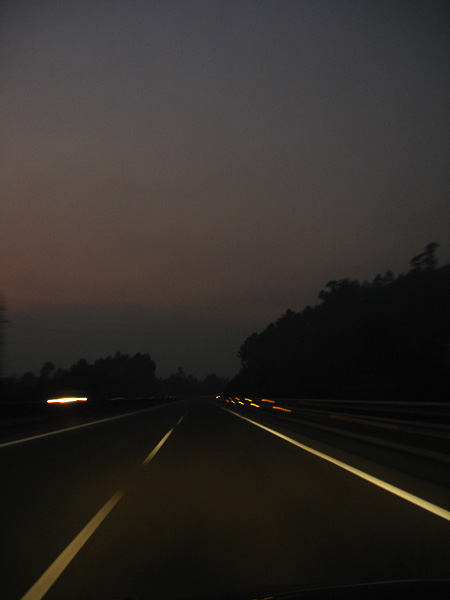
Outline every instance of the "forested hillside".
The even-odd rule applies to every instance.
[[[450,264],[437,269],[436,251],[438,244],[428,244],[424,252],[411,260],[411,271],[396,277],[388,270],[384,276],[378,275],[371,282],[346,279],[329,282],[319,294],[319,302],[315,307],[308,306],[301,312],[288,311],[261,332],[252,334],[241,346],[238,354],[243,366],[229,387],[228,392],[285,397],[431,400],[436,399],[449,399],[450,286]]]

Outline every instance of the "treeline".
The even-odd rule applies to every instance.
[[[180,366],[176,372],[165,379],[158,379],[157,384],[158,395],[187,396],[215,395],[222,394],[230,381],[226,378],[220,377],[213,373],[207,375],[204,379],[199,381],[196,377],[191,374],[187,375]]]
[[[329,282],[319,294],[320,303],[314,307],[308,306],[300,313],[289,310],[274,323],[269,324],[261,333],[255,333],[245,340],[238,353],[243,367],[227,388],[228,393],[278,397],[419,400],[450,400],[450,264],[436,269],[437,260],[435,255],[438,244],[428,244],[424,252],[411,259],[411,271],[395,277],[391,271],[376,276],[371,282],[346,279]]]
[[[147,353],[138,353],[132,356],[118,352],[114,355],[99,359],[92,363],[82,358],[68,369],[58,368],[51,362],[45,362],[38,375],[28,372],[17,378],[13,377],[5,378],[1,381],[2,401],[40,401],[63,394],[84,393],[95,399],[132,398],[159,396],[186,396],[220,394],[229,381],[212,374],[208,375],[203,381],[199,381],[192,375],[186,375],[182,367],[167,378],[157,378],[155,364]]]

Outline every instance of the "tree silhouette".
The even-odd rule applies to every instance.
[[[50,380],[53,376],[55,372],[55,366],[52,362],[48,361],[41,367],[40,374],[41,379],[48,380]]]
[[[411,259],[410,263],[415,270],[427,269],[430,270],[435,268],[437,264],[437,260],[435,256],[435,253],[439,245],[434,242],[427,245],[424,252],[416,256]]]
[[[424,252],[412,259],[410,271],[395,278],[391,270],[377,276],[370,282],[361,283],[351,279],[331,280],[319,294],[319,304],[313,307],[308,306],[300,313],[288,311],[274,323],[270,324],[259,334],[254,333],[243,342],[238,353],[242,366],[240,372],[230,383],[228,390],[233,393],[299,397],[329,397],[385,399],[392,398],[425,399],[430,398],[441,399],[449,397],[450,375],[446,358],[448,341],[450,337],[450,264],[437,270],[436,243],[427,244]]]

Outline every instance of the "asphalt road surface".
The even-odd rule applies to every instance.
[[[379,480],[395,478],[395,473],[351,456],[338,455],[339,463],[330,462],[334,449],[321,446],[321,456],[310,452],[307,438],[298,434],[291,437],[307,447],[300,447],[204,399],[180,401],[161,407],[13,445],[0,445],[1,486],[0,597],[5,600],[69,599],[86,600],[196,598],[246,592],[253,594],[272,589],[294,589],[402,579],[450,578],[450,491],[444,487],[430,486],[429,498],[442,513],[437,514],[379,486]],[[369,481],[361,476],[372,469],[378,479]],[[399,475],[400,488],[414,482]],[[359,470],[352,472],[342,466],[350,463]],[[427,496],[427,485],[419,497]]]

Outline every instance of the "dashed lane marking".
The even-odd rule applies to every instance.
[[[69,564],[107,516],[118,502],[123,495],[123,491],[117,491],[110,499],[97,513],[50,566],[22,598],[21,600],[41,600],[50,588],[56,581]]]

